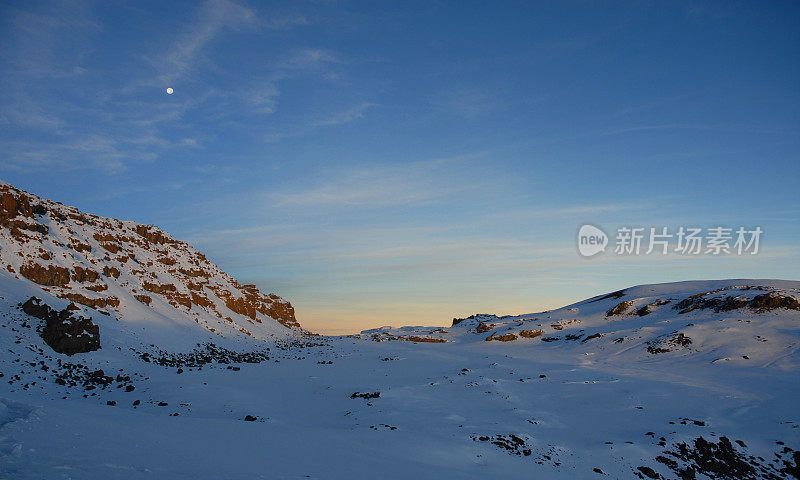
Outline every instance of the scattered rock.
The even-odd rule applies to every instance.
[[[540,336],[544,333],[543,330],[523,330],[519,332],[519,335],[524,338],[534,338]]]
[[[512,341],[517,339],[516,335],[512,333],[509,333],[500,335],[493,334],[491,335],[484,340],[486,341],[500,341],[505,342]]]
[[[621,315],[625,314],[633,305],[633,300],[629,301],[624,301],[618,304],[610,310],[606,312],[606,317],[612,316]]]
[[[496,327],[492,324],[482,322],[477,325],[476,330],[477,333],[484,333],[492,330]]]
[[[693,343],[692,342],[691,338],[682,333],[677,333],[670,337],[657,339],[647,343],[647,349],[648,353],[653,354],[666,353],[671,351],[677,347],[686,348]]]

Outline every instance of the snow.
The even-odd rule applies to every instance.
[[[645,316],[606,317],[606,312],[622,301],[632,300],[637,307],[658,298],[678,299],[723,288],[721,292],[751,298],[764,290],[730,288],[747,286],[775,289],[797,298],[800,283],[771,280],[735,280],[642,286],[626,290],[626,297],[580,302],[554,311],[497,319],[498,329],[515,332],[535,325],[562,339],[551,342],[522,338],[509,342],[486,341],[467,320],[449,329],[415,327],[374,330],[355,337],[313,337],[304,345],[218,337],[201,328],[181,331],[187,346],[211,340],[237,351],[270,348],[270,360],[262,363],[220,364],[178,368],[145,362],[129,348],[158,353],[139,339],[137,330],[111,316],[92,315],[101,328],[102,350],[68,358],[47,350],[34,328],[34,321],[15,306],[34,294],[59,309],[67,302],[47,295],[37,286],[0,273],[2,342],[0,393],[0,475],[12,478],[521,478],[536,475],[546,478],[631,478],[641,465],[672,479],[676,476],[654,459],[665,448],[657,445],[660,436],[670,443],[723,436],[746,443],[748,454],[772,459],[779,440],[796,450],[800,444],[798,397],[798,312],[782,309],[759,313],[744,309],[719,313],[705,310],[680,314],[668,304]],[[133,377],[134,392],[112,386],[89,391],[55,384],[50,371],[33,370],[39,361],[57,370],[58,359],[102,369],[112,377],[119,369]],[[647,342],[678,329],[693,339],[691,347],[654,355],[646,352]],[[515,455],[481,438],[513,434],[525,441],[532,455]],[[372,333],[403,336],[418,335],[445,338],[448,343],[417,343],[400,340],[374,342]],[[142,319],[147,341],[169,336],[164,324]],[[608,333],[588,341],[563,339],[568,333]],[[354,392],[381,392],[375,399],[350,398]],[[612,342],[621,335],[631,339],[618,344]],[[7,380],[18,373],[22,379],[9,384]],[[551,327],[563,321],[562,331]]]
[[[143,478],[209,479],[298,478],[539,478],[566,479],[678,477],[677,468],[696,468],[694,460],[672,455],[682,443],[692,446],[699,438],[722,445],[727,437],[743,460],[758,467],[747,478],[789,478],[800,464],[800,375],[800,282],[768,279],[709,280],[638,286],[584,300],[555,310],[515,316],[474,315],[450,327],[384,326],[351,336],[317,337],[260,312],[253,318],[230,310],[217,292],[226,291],[238,299],[248,291],[185,242],[147,243],[140,239],[141,224],[81,214],[77,209],[32,196],[0,181],[0,190],[28,196],[32,204],[44,206],[47,214],[11,219],[49,227],[47,233],[17,234],[0,224],[0,478],[138,479]],[[40,338],[41,321],[24,313],[19,305],[34,296],[58,311],[67,307],[69,292],[93,299],[109,295],[119,299],[119,306],[99,310],[83,306],[74,314],[91,318],[100,328],[100,350],[68,356],[56,353]],[[69,269],[118,267],[120,277],[43,287],[19,275],[21,266],[33,261]],[[172,304],[169,297],[153,293],[149,307],[137,299],[145,280],[174,286],[181,296],[203,291],[213,306]],[[200,290],[180,269],[201,268],[208,276]],[[115,255],[101,245],[108,234],[124,252]],[[69,247],[77,242],[92,246],[89,251]],[[698,468],[696,479],[711,478]],[[91,290],[102,282],[108,290]]]

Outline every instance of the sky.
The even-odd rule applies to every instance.
[[[793,2],[269,2],[212,0],[204,2],[118,1],[76,2],[0,1],[0,178],[21,188],[95,214],[157,225],[193,245],[243,283],[254,283],[293,302],[301,325],[321,333],[348,333],[385,325],[449,325],[453,318],[478,313],[517,314],[539,311],[636,284],[715,278],[800,278],[800,4]],[[586,222],[603,229],[612,243],[619,227],[762,228],[757,255],[617,255],[612,246],[593,258],[582,258],[576,248],[577,229]]]

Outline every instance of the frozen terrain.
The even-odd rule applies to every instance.
[[[453,327],[386,327],[351,336],[325,337],[309,334],[298,325],[288,302],[239,284],[191,248],[152,227],[91,216],[3,185],[16,204],[3,199],[0,221],[0,478],[183,478],[187,479],[316,478],[575,478],[752,479],[800,478],[800,375],[800,281],[742,279],[646,285],[606,294],[552,311],[509,317],[482,315],[453,320]]]
[[[57,309],[68,302],[32,291],[37,288],[1,274],[2,342],[0,397],[0,470],[7,478],[347,478],[357,477],[482,478],[624,478],[641,477],[680,478],[681,470],[710,464],[696,444],[700,438],[715,446],[717,478],[796,478],[800,443],[797,360],[799,311],[783,308],[757,313],[746,307],[721,313],[707,308],[681,314],[668,304],[647,315],[605,315],[628,296],[581,303],[543,314],[494,320],[496,332],[477,333],[475,319],[467,319],[448,329],[383,330],[379,337],[396,336],[395,340],[376,341],[371,332],[356,337],[308,337],[295,343],[229,342],[195,336],[197,343],[213,342],[232,351],[176,356],[139,344],[131,344],[114,319],[97,315],[103,348],[69,357],[52,352],[36,332],[37,321],[17,307],[34,292]],[[638,287],[629,290],[635,299],[644,292],[683,300],[687,294],[746,284],[752,288],[718,292],[750,299],[768,289],[797,299],[800,282],[737,280]],[[539,337],[487,342],[484,338],[530,325],[548,331]],[[113,379],[106,385],[86,381],[97,368]],[[403,341],[400,336],[447,338],[447,343]],[[692,341],[687,346],[668,342],[682,333]],[[726,458],[723,436],[738,457]],[[257,353],[238,357],[233,351]]]

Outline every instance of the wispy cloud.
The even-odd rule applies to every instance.
[[[23,9],[3,7],[5,15],[0,18],[0,27],[6,27],[5,41],[9,47],[0,52],[0,125],[33,132],[20,142],[19,135],[0,137],[3,169],[41,168],[74,169],[96,167],[107,173],[122,172],[128,163],[150,161],[175,148],[196,148],[204,140],[196,133],[174,135],[176,130],[187,130],[203,121],[225,122],[229,126],[275,113],[280,95],[279,82],[307,68],[322,73],[325,65],[339,61],[332,52],[303,48],[281,60],[277,58],[270,63],[286,63],[248,78],[248,82],[229,89],[193,79],[198,70],[213,68],[215,41],[230,33],[286,30],[311,23],[305,15],[278,8],[262,12],[231,0],[208,0],[189,13],[185,28],[175,33],[165,32],[162,40],[143,48],[144,54],[126,59],[130,74],[119,82],[85,62],[86,52],[103,49],[90,43],[91,36],[105,28],[94,15],[90,2],[77,2],[31,5]],[[176,95],[152,94],[172,84],[176,87]],[[187,79],[191,79],[191,93],[180,88]],[[166,52],[156,51],[162,44],[171,46]],[[250,125],[240,125],[242,132],[249,131]],[[346,121],[345,116],[330,120]]]
[[[45,110],[45,108],[37,103],[23,97],[18,97],[14,102],[6,105],[0,111],[0,124],[13,125],[52,130],[65,126],[65,122],[53,112]]]
[[[473,119],[494,109],[498,104],[498,99],[485,89],[469,88],[458,88],[443,92],[439,97],[434,100],[434,104],[445,112],[468,118]]]
[[[254,28],[259,24],[255,11],[228,0],[207,0],[203,5],[195,21],[177,40],[174,47],[163,56],[156,60],[161,73],[158,78],[158,84],[168,86],[178,79],[183,77],[193,69],[197,62],[203,58],[203,50],[205,46],[226,29],[236,30],[249,27]]]
[[[329,65],[334,64],[342,63],[341,59],[336,55],[328,50],[316,48],[304,48],[297,49],[285,56],[277,65],[281,70],[291,70],[318,71]]]
[[[4,72],[2,84],[11,83],[23,88],[27,81],[44,78],[59,78],[83,73],[82,69],[69,60],[65,52],[77,42],[81,42],[85,33],[98,31],[101,27],[91,11],[91,5],[88,1],[56,2],[48,5],[46,10],[30,11],[26,9],[3,6],[4,14],[0,21],[6,31],[8,42],[0,52],[0,58],[5,65],[12,68]],[[70,36],[70,42],[62,41],[66,36]]]
[[[478,172],[472,173],[465,165],[477,156],[486,156],[486,151],[478,154],[450,158],[385,165],[367,165],[348,169],[344,172],[336,171],[325,172],[316,184],[288,192],[280,192],[269,195],[272,201],[278,207],[353,207],[358,206],[369,208],[426,203],[439,199],[467,192],[485,186],[488,180],[480,178]]]
[[[337,113],[327,118],[312,122],[312,125],[317,126],[323,126],[338,125],[351,122],[358,119],[362,118],[368,109],[377,106],[377,104],[366,102],[364,102]]]

